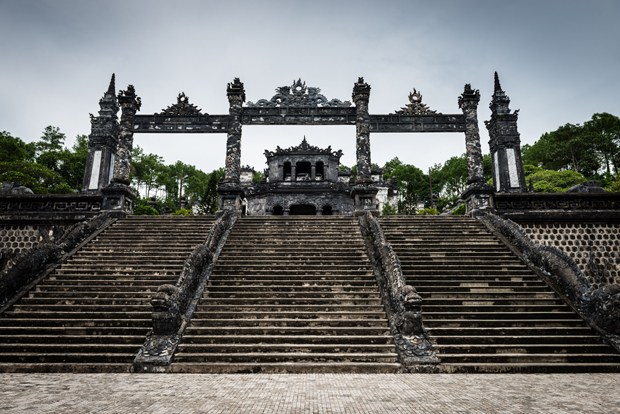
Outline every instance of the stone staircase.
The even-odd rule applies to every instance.
[[[214,220],[210,217],[160,216],[130,216],[118,222],[85,247],[52,275],[40,283],[12,307],[0,316],[0,372],[129,372],[133,361],[151,325],[150,297],[162,283],[175,284],[187,257],[196,245],[205,241]]]
[[[620,372],[620,356],[597,335],[553,290],[525,265],[482,224],[471,218],[455,216],[392,216],[379,219],[384,233],[400,259],[405,277],[423,298],[423,321],[435,345],[442,372]]]
[[[271,372],[293,373],[330,372],[386,373],[398,371],[399,365],[376,283],[364,246],[357,220],[350,217],[310,216],[241,217],[234,226],[212,275],[203,299],[195,313],[171,368],[172,372],[236,373]]]

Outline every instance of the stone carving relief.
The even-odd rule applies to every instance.
[[[276,94],[270,100],[262,99],[255,103],[251,102],[246,103],[248,107],[350,107],[352,102],[336,99],[328,100],[324,95],[320,94],[320,88],[314,87],[307,87],[305,82],[299,79],[290,86],[285,86],[276,88]]]
[[[324,149],[314,146],[310,145],[304,137],[301,143],[297,146],[293,146],[286,149],[282,149],[278,145],[275,151],[265,150],[264,154],[268,159],[274,156],[279,155],[283,155],[297,153],[309,153],[326,155],[330,155],[335,157],[340,158],[343,154],[342,150],[332,151],[331,145]]]
[[[190,103],[188,96],[186,96],[184,92],[180,92],[177,98],[177,103],[170,106],[163,110],[162,109],[161,115],[182,116],[205,115],[201,113],[201,109],[197,108],[196,105]]]
[[[409,99],[410,103],[403,107],[399,110],[395,111],[396,114],[403,115],[418,115],[437,114],[437,111],[431,110],[426,104],[422,103],[422,97],[421,93],[414,88],[413,92],[409,94]]]

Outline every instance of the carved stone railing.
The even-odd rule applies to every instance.
[[[390,245],[387,241],[377,220],[370,212],[366,212],[358,218],[361,228],[382,295],[383,302],[388,314],[390,327],[403,368],[404,372],[432,372],[438,360],[422,322],[422,299],[417,293],[414,287],[406,284],[399,259]]]
[[[595,215],[597,220],[620,220],[620,193],[566,193],[494,193],[493,198],[493,207],[496,213],[502,217],[519,221],[524,220],[546,221],[553,220],[589,220]]]
[[[166,372],[186,328],[200,299],[221,251],[238,215],[235,211],[224,211],[214,223],[204,244],[198,245],[188,257],[176,285],[162,285],[151,299],[153,328],[148,334],[145,342],[134,361],[134,372]]]
[[[76,252],[83,246],[112,224],[115,220],[106,213],[101,213],[86,221],[74,224],[56,241],[45,241],[27,250],[17,253],[5,248],[0,251],[0,313],[6,309],[26,292]]]
[[[529,265],[559,293],[563,296],[576,311],[612,345],[620,351],[620,285],[608,285],[595,290],[591,285],[572,258],[562,251],[554,247],[538,244],[530,239],[524,229],[511,220],[501,218],[493,214],[488,214],[478,219],[483,223],[493,232],[501,238],[505,239]]]

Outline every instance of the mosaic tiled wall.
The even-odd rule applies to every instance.
[[[7,248],[15,252],[20,252],[31,247],[35,247],[44,240],[60,236],[64,230],[63,227],[44,225],[23,225],[15,224],[13,225],[4,225],[0,226],[0,249]]]
[[[591,283],[596,288],[609,284],[620,284],[620,224],[594,223],[585,224],[563,223],[520,223],[532,240],[540,244],[554,246],[564,251],[571,256]]]

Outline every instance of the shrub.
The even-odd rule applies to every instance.
[[[439,213],[437,210],[431,207],[432,208],[426,208],[418,212],[417,215],[438,215]]]
[[[187,209],[179,209],[181,210],[177,210],[173,213],[170,215],[181,216],[179,215],[186,216],[192,215],[192,211]]]
[[[396,207],[388,202],[386,202],[383,206],[381,213],[382,216],[385,216],[396,215],[397,213]]]
[[[159,215],[158,211],[149,206],[144,205],[139,207],[134,211],[134,215]]]
[[[450,214],[452,215],[465,215],[466,211],[466,204],[461,204],[455,211]]]

